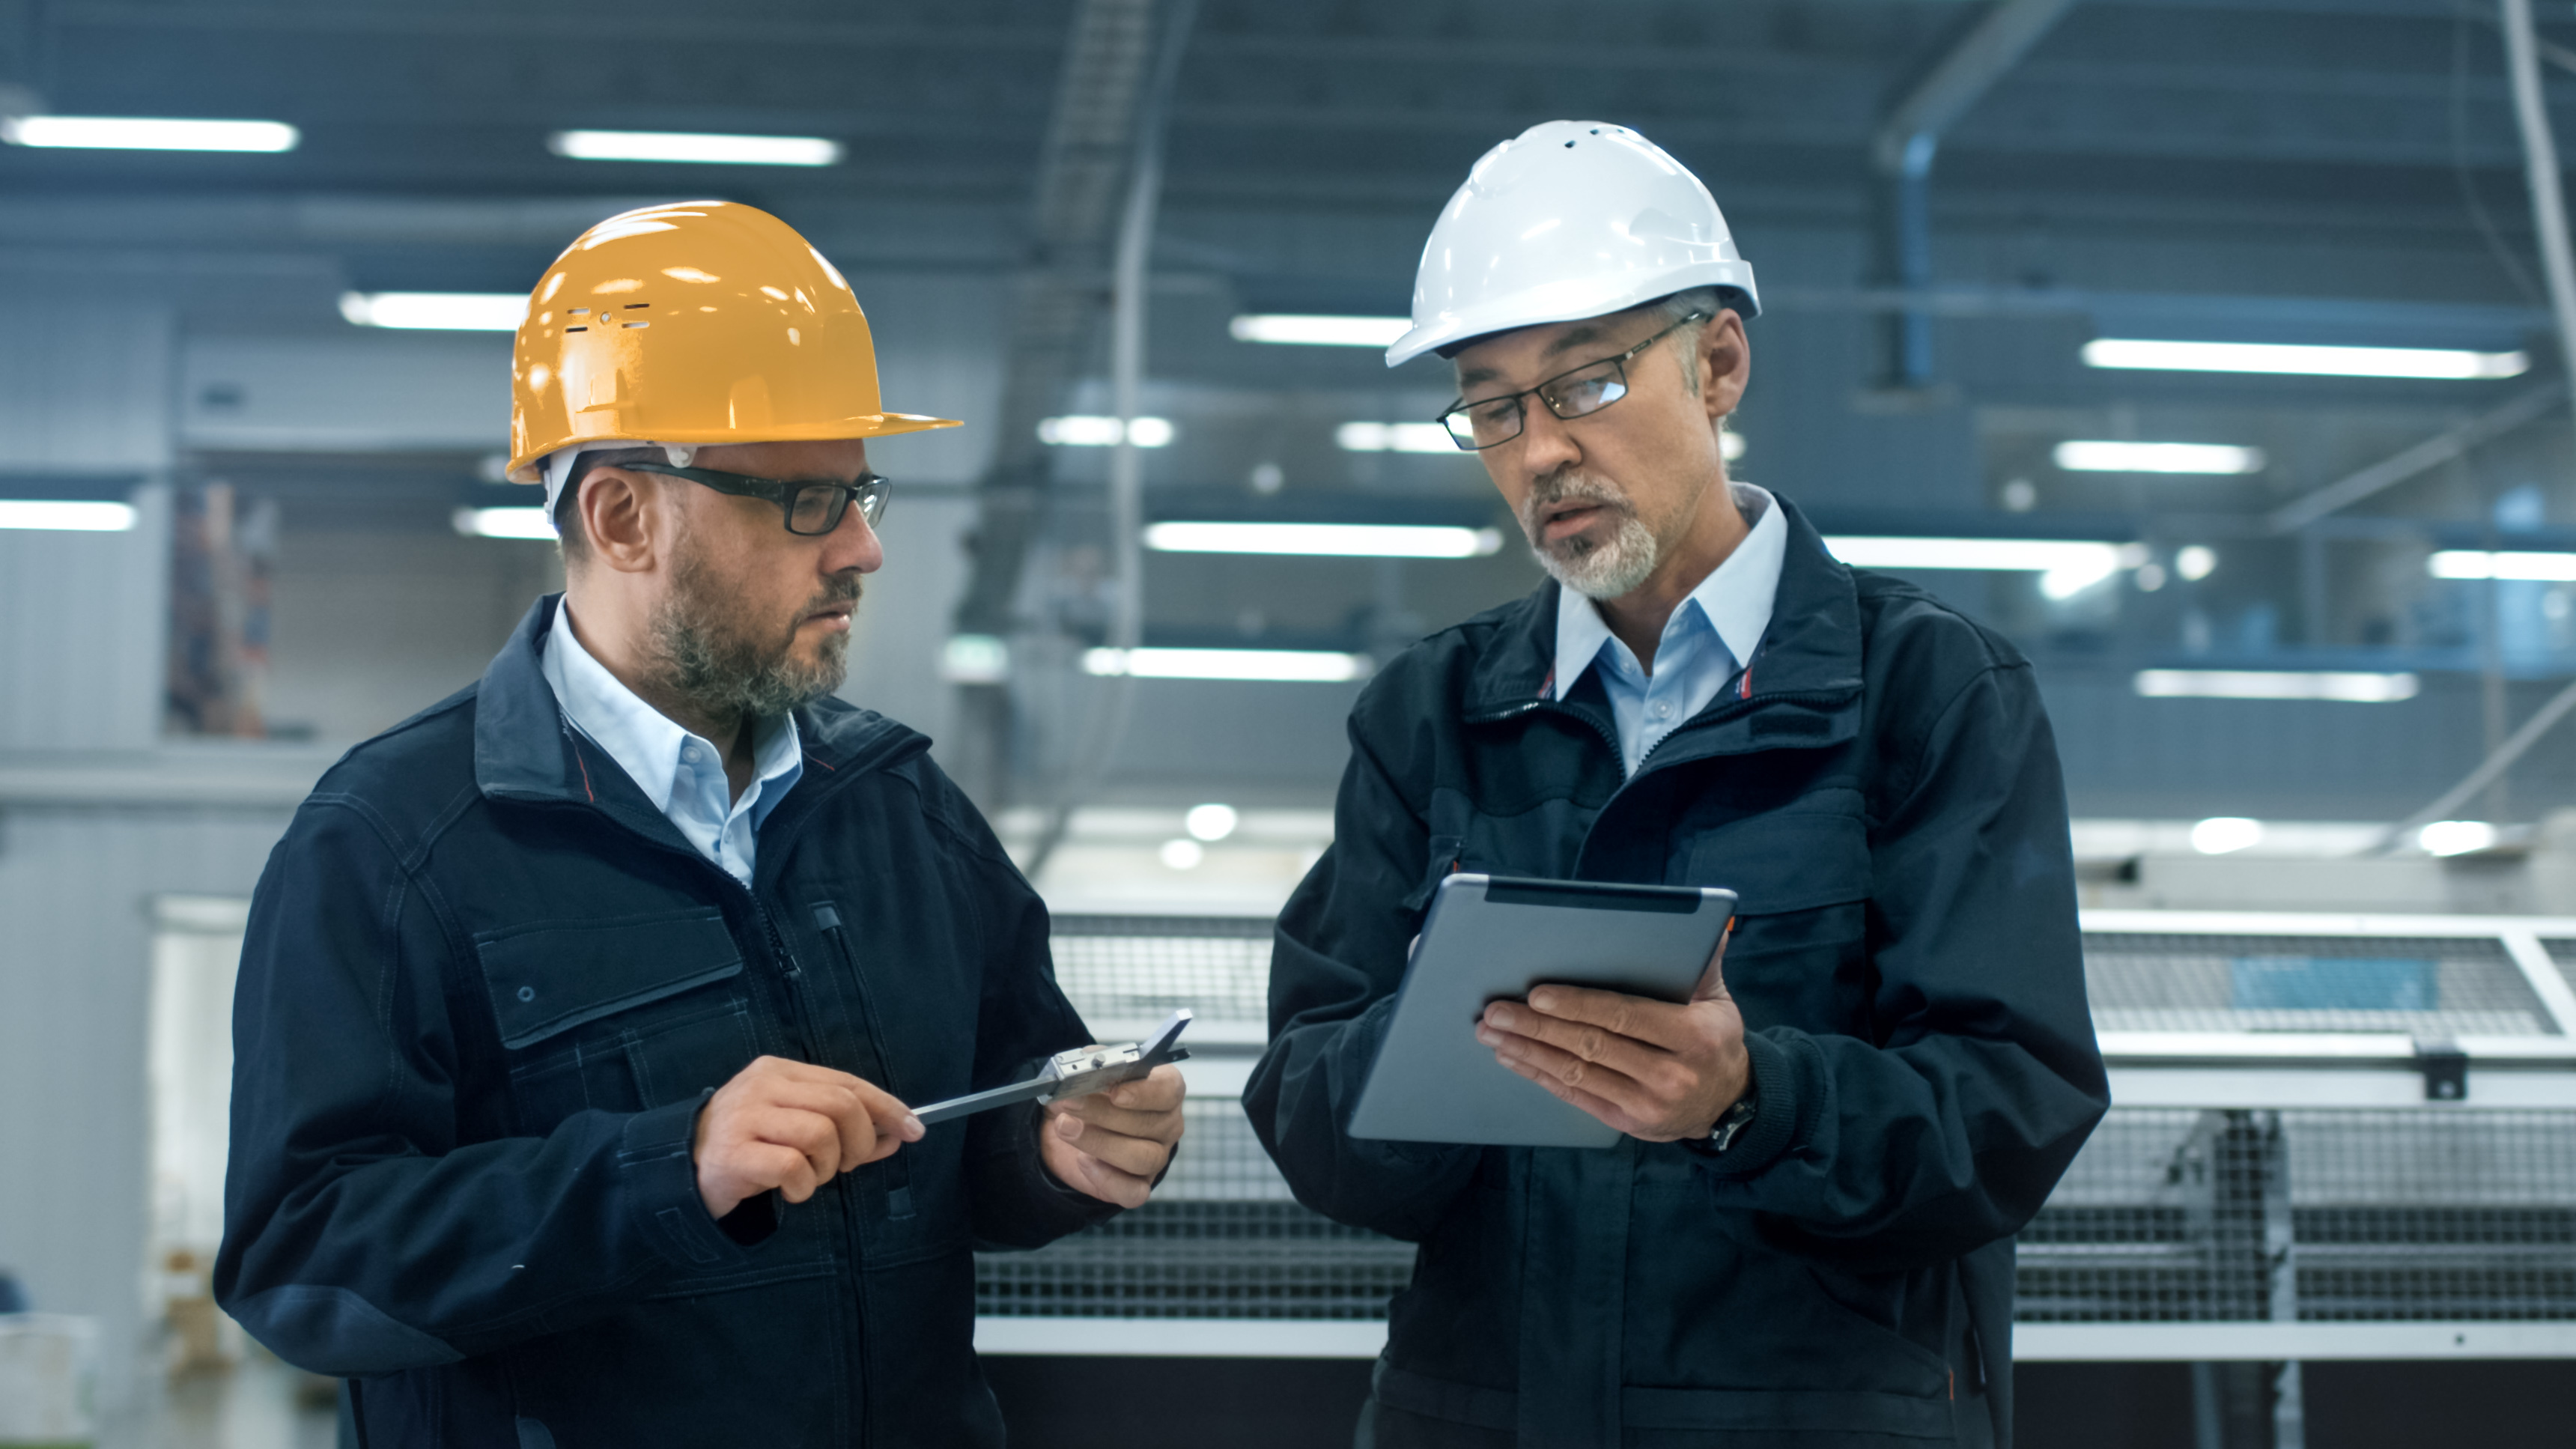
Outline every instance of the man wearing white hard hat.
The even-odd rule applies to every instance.
[[[2014,1235],[2033,1215],[2108,1103],[2086,1005],[2062,782],[2029,665],[2001,638],[1906,583],[1839,564],[1788,498],[1728,478],[1722,430],[1748,386],[1756,285],[1707,189],[1647,139],[1616,125],[1561,121],[1533,128],[1481,158],[1433,227],[1393,366],[1434,351],[1454,366],[1459,399],[1441,421],[1484,465],[1551,579],[1534,594],[1422,641],[1379,672],[1354,708],[1334,841],[1280,916],[1271,981],[1272,1044],[1244,1093],[1248,1114],[1301,1200],[1337,1219],[1422,1244],[1412,1285],[1396,1299],[1359,1441],[1381,1447],[2008,1444]],[[1736,926],[1686,1003],[1548,985],[1466,1022],[1496,1061],[1620,1131],[1608,1150],[1427,1144],[1355,1138],[1347,1130],[1434,888],[1451,872],[1735,889]]]
[[[514,350],[511,476],[545,484],[566,557],[567,591],[537,600],[480,680],[347,754],[302,804],[258,885],[242,950],[219,1302],[287,1362],[346,1379],[358,1441],[379,1446],[1001,1446],[1006,1432],[973,1350],[974,1249],[1038,1246],[1143,1202],[1181,1133],[1182,1083],[1172,1066],[1041,1107],[1029,1099],[948,1121],[916,1108],[1013,1083],[1089,1035],[1051,975],[1047,911],[917,732],[834,698],[865,576],[880,566],[889,483],[869,467],[870,440],[952,423],[883,409],[869,324],[844,277],[785,222],[748,206],[702,201],[625,212],[580,236],[538,282]]]

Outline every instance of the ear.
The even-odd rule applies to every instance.
[[[1749,346],[1740,316],[1732,307],[1721,309],[1715,318],[1701,329],[1698,341],[1700,356],[1704,408],[1712,421],[1733,412],[1740,403],[1749,379]]]
[[[613,570],[628,573],[650,573],[664,560],[675,525],[657,479],[625,469],[605,466],[593,469],[583,480],[576,506],[587,536],[589,558]]]

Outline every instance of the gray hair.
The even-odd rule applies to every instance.
[[[573,461],[555,502],[554,519],[560,553],[568,566],[586,560],[589,545],[578,502],[582,482],[591,471],[603,466],[623,466],[638,462],[664,462],[666,450],[659,446],[637,446],[582,452]]]
[[[1676,339],[1686,389],[1695,393],[1701,386],[1699,344],[1705,328],[1720,311],[1734,305],[1732,293],[1712,285],[1679,291],[1645,304],[1639,310],[1659,327],[1671,327],[1696,311],[1703,319],[1679,330]]]

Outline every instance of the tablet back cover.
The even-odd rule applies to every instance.
[[[1602,1148],[1616,1144],[1620,1133],[1502,1065],[1475,1036],[1476,1019],[1491,1000],[1524,997],[1532,986],[1547,982],[1587,985],[1670,1001],[1684,1001],[1696,985],[1733,912],[1733,895],[1588,888],[1582,883],[1518,882],[1462,873],[1442,882],[1401,988],[1399,1001],[1349,1125],[1354,1137],[1467,1144]]]

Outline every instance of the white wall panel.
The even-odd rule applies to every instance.
[[[166,486],[136,489],[137,525],[122,533],[0,529],[0,750],[114,750],[147,748],[158,735],[163,688],[171,508]]]
[[[0,813],[0,1259],[18,1272],[39,1309],[95,1316],[103,1322],[101,1393],[110,1416],[130,1410],[137,1400],[148,1342],[143,1313],[143,1257],[148,1225],[146,1041],[152,939],[147,900],[162,893],[247,895],[288,817],[284,810],[12,807]]]
[[[167,308],[108,300],[67,302],[0,293],[0,469],[28,473],[153,472],[169,466],[172,446],[170,419],[173,321]]]

